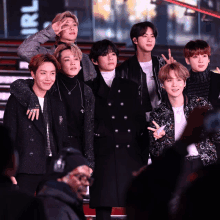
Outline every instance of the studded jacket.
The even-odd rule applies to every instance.
[[[167,97],[166,100],[159,105],[158,108],[154,109],[151,113],[150,123],[151,123],[150,127],[154,127],[152,121],[155,121],[160,127],[166,125],[165,130],[164,128],[166,134],[162,138],[155,140],[152,133],[150,135],[150,152],[153,156],[157,157],[162,155],[166,149],[171,147],[175,142],[175,132],[174,117],[174,113],[171,105]],[[215,144],[218,144],[220,140],[219,134],[217,134],[212,136],[204,138],[200,143],[196,144],[197,149],[200,157],[204,165],[208,165],[217,162],[217,155],[216,148]],[[184,99],[184,113],[187,120],[190,112],[196,107],[208,106],[211,110],[212,107],[210,103],[205,99],[201,97],[193,97],[189,98],[185,96]],[[201,135],[201,137],[204,137],[204,131]]]

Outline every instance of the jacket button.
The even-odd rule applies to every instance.
[[[35,140],[32,138],[29,140],[33,142]]]
[[[115,129],[116,134],[118,131],[118,129]]]
[[[122,102],[119,104],[122,106],[124,106],[124,103]]]
[[[116,148],[119,148],[119,145],[116,145]]]
[[[29,125],[28,128],[31,128],[31,125]]]
[[[107,104],[110,106],[113,104],[109,103]]]
[[[131,132],[130,128],[129,130],[128,128],[128,132]]]
[[[112,119],[115,119],[115,116],[112,116]]]
[[[127,148],[130,148],[130,145],[127,145]]]
[[[124,116],[125,121],[127,118],[127,116]]]
[[[119,93],[122,91],[119,89],[118,92]]]
[[[33,156],[33,152],[30,152],[29,155],[32,156]]]

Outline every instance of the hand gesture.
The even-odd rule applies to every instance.
[[[37,109],[28,109],[26,113],[28,115],[28,119],[31,119],[33,122],[34,119],[38,120],[39,116],[39,110],[40,112],[39,108],[35,108]]]
[[[52,27],[56,35],[59,36],[60,32],[64,30],[68,29],[68,26],[65,26],[65,25],[67,21],[67,19],[63,19],[65,20],[58,21],[52,24]]]
[[[155,125],[156,128],[154,128],[148,127],[148,130],[150,130],[154,132],[153,135],[155,139],[156,140],[162,138],[165,134],[165,132],[162,128],[162,131],[159,130],[161,127],[154,121],[151,122]]]
[[[175,60],[174,59],[171,55],[171,49],[168,49],[168,55],[169,59],[167,59],[162,53],[161,55],[168,65],[169,64],[174,63],[177,61]]]
[[[220,73],[220,69],[217,67],[216,66],[216,70],[219,74]]]

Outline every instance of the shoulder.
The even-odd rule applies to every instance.
[[[154,108],[151,113],[151,116],[161,116],[163,113],[168,111],[169,110],[167,106],[164,102],[162,102],[157,106],[159,107]]]
[[[166,64],[166,63],[162,56],[152,56],[153,65],[159,64],[157,65],[159,65],[159,69],[160,68]]]
[[[192,96],[188,98],[188,102],[187,106],[192,107],[205,107],[212,108],[211,104],[206,98],[194,96]]]
[[[138,89],[138,84],[130,80],[123,78],[118,78],[119,81],[121,85],[128,87],[131,89],[136,90],[134,89]]]
[[[120,69],[123,68],[127,67],[128,66],[133,65],[131,64],[137,61],[137,56],[135,55],[131,57],[124,61],[119,67]]]

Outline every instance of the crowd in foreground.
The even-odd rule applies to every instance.
[[[96,220],[109,220],[113,207],[127,207],[128,219],[185,218],[195,214],[194,210],[203,200],[192,202],[187,196],[194,196],[194,180],[204,178],[214,169],[218,169],[219,147],[220,139],[218,127],[210,130],[215,124],[203,123],[203,116],[212,110],[216,115],[220,104],[220,75],[209,70],[211,49],[207,42],[198,40],[188,42],[183,50],[186,62],[191,68],[190,72],[173,58],[169,49],[168,57],[151,55],[156,42],[157,28],[150,22],[143,22],[133,25],[130,36],[136,52],[134,56],[130,58],[117,67],[119,52],[115,44],[108,40],[102,40],[94,43],[88,56],[82,53],[75,43],[78,31],[78,18],[69,11],[57,15],[48,27],[25,40],[18,49],[19,56],[29,62],[29,69],[33,79],[15,81],[11,86],[11,95],[7,103],[4,116],[4,126],[9,130],[9,135],[5,135],[6,140],[5,148],[5,162],[2,167],[2,182],[7,182],[8,191],[2,190],[12,195],[24,196],[29,193],[26,199],[33,202],[24,202],[19,213],[8,213],[20,218],[24,214],[33,214],[31,207],[37,212],[35,218],[44,214],[46,219],[84,219],[82,200],[90,186],[90,207],[96,209]],[[57,43],[50,50],[40,45],[55,37]],[[13,188],[10,179],[19,187],[19,191]],[[149,154],[152,164],[148,166]],[[19,167],[15,169],[17,162],[19,156]],[[219,121],[217,115],[213,121]],[[10,151],[6,146],[11,146]]]

